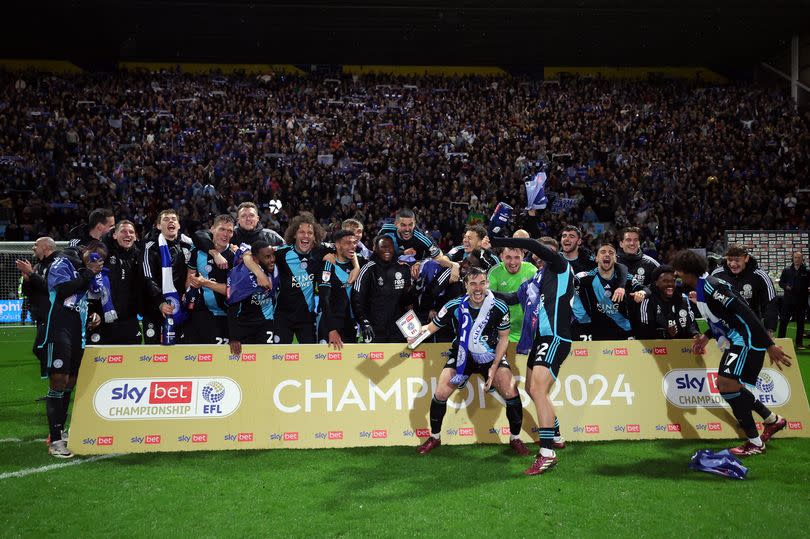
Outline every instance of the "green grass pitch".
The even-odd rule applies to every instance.
[[[0,371],[4,379],[0,409],[0,537],[400,537],[436,535],[440,537],[668,537],[806,537],[810,526],[810,439],[775,439],[768,446],[768,454],[748,459],[749,480],[733,481],[687,470],[686,465],[695,449],[728,447],[731,442],[663,441],[573,443],[559,453],[560,465],[545,476],[527,478],[522,475],[531,458],[513,456],[505,446],[445,446],[425,458],[410,447],[315,450],[287,450],[125,455],[95,460],[77,457],[68,462],[50,457],[42,440],[47,434],[43,403],[34,400],[45,393],[46,383],[38,378],[38,368],[30,350],[32,329],[0,328]],[[799,359],[809,385],[810,353],[802,353]],[[77,464],[30,473],[32,469],[69,462]]]

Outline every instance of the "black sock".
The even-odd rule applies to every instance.
[[[510,433],[515,436],[519,435],[522,427],[523,415],[523,409],[519,394],[511,399],[505,400],[506,406],[506,415],[509,422],[510,429]]]
[[[61,422],[63,426],[67,424],[67,419],[69,406],[72,393],[72,387],[71,389],[67,389],[63,391],[62,403]]]
[[[542,426],[539,430],[539,439],[541,448],[552,449],[553,451],[554,445],[554,428],[542,428]]]
[[[554,436],[557,437],[561,437],[559,420],[557,416],[555,416],[554,432]]]
[[[431,434],[441,434],[441,429],[444,415],[445,415],[447,407],[447,401],[440,401],[434,396],[431,401],[430,410],[430,416]]]
[[[721,393],[721,395],[731,407],[733,414],[749,439],[756,438],[759,436],[753,417],[752,412],[754,404],[754,396],[748,391],[744,392],[743,391],[731,393]]]
[[[753,401],[753,411],[755,412],[764,419],[766,419],[772,414],[771,410],[767,408],[764,404],[751,393],[749,389],[743,386],[740,391],[740,394],[747,393]]]
[[[61,432],[64,425],[62,418],[62,408],[63,392],[49,389],[45,400],[46,408],[46,414],[49,426],[49,430],[51,442],[61,440]]]

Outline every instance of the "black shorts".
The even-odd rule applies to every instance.
[[[41,366],[45,366],[47,362],[47,352],[45,347],[40,347],[45,338],[45,332],[47,324],[44,322],[37,322],[36,327],[36,335],[32,350],[34,354],[40,362]]]
[[[571,342],[563,340],[558,337],[546,336],[537,336],[534,341],[527,360],[527,369],[530,370],[535,366],[543,366],[549,369],[556,380],[561,366],[569,354],[571,347]]]
[[[723,352],[718,370],[718,375],[724,377],[733,379],[752,386],[756,384],[758,376],[764,364],[765,350],[757,350],[749,347],[738,345],[732,345]]]
[[[263,320],[258,323],[244,324],[238,322],[230,325],[231,331],[229,340],[238,341],[244,344],[277,344],[281,341],[275,331],[275,327],[274,320]]]
[[[163,320],[163,318],[158,319],[144,316],[142,321],[143,333],[142,331],[144,344],[160,344],[161,340],[161,335]]]
[[[80,335],[79,338],[69,343],[60,341],[58,342],[49,342],[44,345],[47,361],[46,366],[48,375],[53,374],[65,374],[74,376],[78,374],[79,369],[84,351]]]
[[[142,343],[142,336],[140,322],[135,318],[123,320],[117,320],[109,324],[103,323],[96,328],[88,332],[87,344],[111,345],[115,344],[126,345],[138,345]]]
[[[229,341],[229,337],[227,316],[216,316],[207,309],[195,309],[188,320],[184,323],[180,342],[184,344],[227,344]]]
[[[285,315],[277,315],[275,322],[275,336],[279,337],[278,344],[292,344],[294,337],[297,339],[298,344],[314,344],[317,342],[314,321],[310,316],[308,320],[295,320]]]
[[[488,377],[488,372],[494,362],[489,362],[484,364],[480,364],[473,361],[471,357],[468,357],[465,366],[463,374],[468,377],[476,373],[480,375],[486,380]],[[445,368],[456,370],[456,358],[451,351],[451,355],[444,367]],[[498,368],[505,368],[510,369],[510,365],[504,357],[499,363]]]

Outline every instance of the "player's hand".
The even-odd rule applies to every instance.
[[[331,330],[328,335],[328,344],[333,347],[337,350],[341,350],[344,344],[340,335],[337,330]]]
[[[678,329],[676,325],[672,324],[674,325],[669,325],[667,328],[667,333],[669,337],[675,337],[677,334]]]
[[[223,257],[221,253],[218,252],[213,255],[213,260],[216,266],[220,269],[228,269],[228,264],[227,260]]]
[[[86,267],[95,275],[102,271],[104,264],[104,260],[93,262],[86,262]]]
[[[260,274],[256,276],[257,285],[263,288],[272,289],[272,283],[265,273],[261,272]]]
[[[451,272],[449,281],[452,283],[458,282],[461,278],[460,271],[461,273],[460,264],[454,262],[451,268]]]
[[[494,382],[494,379],[498,368],[499,362],[495,361],[488,371],[488,376],[484,388],[485,391],[490,391]]]
[[[88,327],[89,329],[93,329],[97,327],[101,324],[101,317],[97,314],[99,313],[91,313],[88,317]]]
[[[334,253],[329,253],[325,254],[322,260],[330,263],[334,265],[336,262],[336,257]]]
[[[431,321],[437,316],[438,312],[438,311],[431,309],[428,314],[429,314],[429,321]]]
[[[419,278],[419,274],[420,270],[421,267],[420,262],[414,262],[416,263],[412,264],[410,269],[411,275],[412,280],[415,281]]]
[[[162,304],[161,302],[159,309],[165,318],[166,317],[172,315],[174,310],[171,304],[167,302],[163,302]]]
[[[490,240],[488,236],[485,236],[481,242],[480,247],[487,250],[491,249],[491,245]]]
[[[692,353],[696,355],[704,355],[706,347],[709,338],[702,334],[693,337]]]
[[[631,293],[631,296],[635,302],[639,304],[643,302],[646,297],[646,296],[645,292],[641,291]]]
[[[404,250],[402,254],[408,256],[414,256],[416,255],[416,251],[415,248],[409,248],[405,250]]]
[[[692,303],[697,304],[697,295],[695,291],[691,291],[690,293],[689,291],[688,297],[689,299]]]
[[[206,279],[197,275],[193,275],[189,277],[188,285],[193,288],[198,289],[203,286]]]
[[[30,261],[26,260],[19,260],[18,258],[15,262],[17,268],[25,277],[29,277],[32,272],[33,274],[33,269]]]
[[[371,343],[375,337],[373,329],[370,322],[364,319],[360,323],[360,327],[363,340],[366,343]]]
[[[782,365],[789,368],[792,364],[791,360],[792,358],[786,354],[780,346],[774,344],[767,348],[767,352],[770,359],[772,365],[776,365],[779,369],[779,370],[783,370]]]
[[[242,346],[240,341],[236,340],[230,340],[229,345],[231,354],[234,355],[241,355],[242,350]]]
[[[611,301],[615,303],[619,303],[624,300],[625,294],[626,292],[624,288],[617,288],[614,292],[612,296]]]

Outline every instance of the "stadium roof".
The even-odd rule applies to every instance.
[[[14,23],[3,31],[1,57],[67,58],[81,64],[102,64],[125,60],[213,61],[320,64],[581,65],[691,65],[724,66],[752,64],[768,58],[786,47],[792,34],[810,29],[810,3],[806,0],[680,0],[614,1],[604,0],[466,0],[300,0],[273,1],[127,0],[75,0],[58,3],[33,0],[11,6]]]

